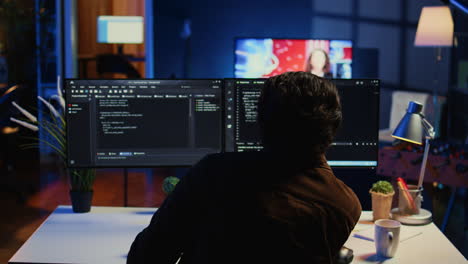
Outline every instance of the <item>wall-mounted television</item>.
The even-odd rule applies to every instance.
[[[347,79],[352,78],[352,41],[348,40],[298,39],[249,38],[237,38],[235,41],[235,72],[234,74],[236,78],[257,78],[268,77],[291,71],[309,71],[322,77]]]

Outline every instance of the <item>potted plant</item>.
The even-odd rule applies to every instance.
[[[52,148],[59,156],[62,164],[66,165],[66,123],[64,118],[65,104],[59,85],[57,87],[57,95],[51,96],[51,100],[56,100],[61,107],[55,108],[50,102],[39,96],[38,97],[39,101],[45,105],[48,110],[48,115],[40,120],[29,112],[14,102],[12,104],[25,118],[21,120],[11,117],[10,120],[24,127],[36,132],[40,130],[48,135],[47,139],[35,138],[36,142],[23,146],[27,148],[39,147],[39,144],[42,143]],[[70,188],[70,195],[72,206],[74,212],[89,212],[90,210],[93,193],[93,185],[95,178],[95,169],[73,169],[69,168],[67,171]]]
[[[373,187],[369,190],[372,197],[372,203],[373,221],[381,219],[389,219],[390,215],[393,197],[395,193],[393,187],[390,182],[386,181],[378,181],[371,186]]]
[[[78,213],[89,212],[91,208],[92,201],[93,195],[93,185],[95,178],[95,169],[68,169],[68,174],[70,182],[70,196],[72,204],[73,211]]]
[[[167,176],[163,181],[162,187],[162,191],[167,195],[168,195],[173,192],[173,191],[178,183],[179,183],[180,179],[176,177],[172,176]]]

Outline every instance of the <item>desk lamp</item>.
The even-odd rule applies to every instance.
[[[410,101],[406,113],[394,131],[392,137],[401,140],[420,145],[422,145],[423,135],[425,139],[425,147],[419,177],[417,188],[422,191],[422,186],[424,178],[426,165],[430,146],[430,140],[435,138],[435,134],[433,126],[427,121],[422,113],[423,105],[415,101]],[[431,212],[422,208],[419,210],[419,214],[405,215],[398,212],[398,208],[392,209],[393,218],[403,223],[410,224],[425,224],[431,222],[432,216]]]

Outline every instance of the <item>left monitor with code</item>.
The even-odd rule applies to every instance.
[[[65,79],[67,135],[67,162],[69,167],[142,167],[165,166],[191,166],[207,154],[221,152],[223,140],[222,125],[222,87],[223,83],[222,79],[170,80],[140,79],[136,80],[99,80]]]

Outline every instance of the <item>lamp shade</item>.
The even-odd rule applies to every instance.
[[[431,7],[423,7],[418,23],[415,41],[415,46],[453,46],[453,40],[454,24],[449,7],[445,6],[433,6]]]
[[[402,140],[421,145],[423,137],[424,129],[422,122],[423,122],[421,113],[423,106],[419,103],[412,100],[409,104],[406,114],[403,117],[394,131],[392,137]]]

